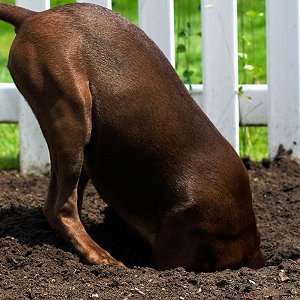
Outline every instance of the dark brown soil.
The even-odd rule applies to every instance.
[[[273,162],[265,161],[261,164],[246,161],[251,179],[257,220],[262,240],[262,247],[268,258],[267,266],[257,271],[246,268],[234,271],[227,270],[214,273],[189,273],[180,268],[163,272],[159,272],[147,267],[150,255],[149,249],[131,233],[124,223],[111,212],[99,198],[92,187],[87,188],[83,213],[83,220],[90,234],[96,240],[113,255],[131,268],[126,269],[109,266],[89,266],[81,262],[77,255],[51,230],[42,214],[42,208],[47,188],[48,179],[43,177],[25,177],[16,172],[0,172],[0,299],[138,299],[300,299],[300,166],[282,151]]]

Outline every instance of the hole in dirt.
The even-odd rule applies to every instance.
[[[124,263],[128,267],[135,267],[133,266],[145,267],[150,265],[151,253],[151,248],[135,234],[121,218],[108,207],[102,212],[105,216],[104,221],[98,224],[93,224],[89,226],[88,231],[92,238],[115,258],[120,261]]]

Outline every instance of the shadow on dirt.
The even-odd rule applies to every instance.
[[[129,267],[138,266],[149,266],[151,253],[150,248],[138,238],[118,216],[110,209],[106,208],[104,212],[104,221],[101,223],[97,223],[88,219],[83,223],[87,223],[86,229],[93,239],[113,256],[124,263]],[[70,251],[74,253],[72,249],[50,228],[42,212],[42,208],[28,208],[21,206],[18,207],[12,206],[9,208],[4,208],[0,210],[0,238],[11,237],[18,240],[20,243],[25,244],[31,247],[38,245],[48,244],[66,251]]]

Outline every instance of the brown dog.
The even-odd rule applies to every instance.
[[[260,241],[253,211],[248,175],[239,157],[193,100],[165,57],[155,45],[140,29],[116,14],[99,6],[84,4],[74,4],[62,6],[40,13],[0,3],[0,18],[14,25],[17,33],[10,52],[9,69],[18,88],[27,100],[36,116],[49,147],[52,168],[48,194],[44,208],[44,213],[53,229],[60,233],[88,263],[122,265],[92,240],[85,230],[79,218],[84,188],[90,178],[102,198],[143,238],[153,247],[153,267],[161,270],[181,266],[188,270],[209,271],[246,266],[257,268],[264,266],[265,260],[259,248]]]

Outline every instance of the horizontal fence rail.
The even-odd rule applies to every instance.
[[[240,125],[267,125],[267,102],[268,88],[266,84],[246,85],[248,84],[239,86],[243,89],[243,94],[238,96],[239,100],[240,120]],[[19,120],[19,106],[24,100],[21,96],[14,83],[0,83],[0,118],[1,122],[13,122],[17,123]],[[204,104],[203,85],[192,84],[191,89],[187,84],[186,87],[199,106],[203,108]]]
[[[268,125],[269,131],[269,155],[273,158],[280,144],[289,149],[293,150],[294,156],[300,157],[300,51],[299,47],[300,33],[299,26],[300,10],[298,0],[267,0],[267,29],[268,85],[238,85],[237,38],[237,0],[201,0],[202,23],[202,47],[203,85],[191,85],[190,93],[199,105],[238,152],[239,125]],[[49,169],[50,163],[47,147],[38,125],[29,107],[17,90],[14,84],[0,83],[0,122],[19,122],[20,128],[20,165],[22,173],[46,173]],[[173,66],[175,65],[174,20],[174,0],[139,0],[139,25],[160,47]],[[50,8],[50,0],[16,0],[16,4],[36,11],[40,11]],[[112,5],[111,0],[99,0],[85,1],[80,0],[76,2],[88,2],[101,5],[111,9]]]

